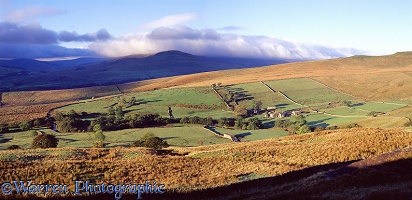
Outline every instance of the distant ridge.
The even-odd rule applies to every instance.
[[[239,69],[286,63],[290,60],[263,59],[249,58],[222,58],[198,56],[175,50],[171,50],[157,53],[153,55],[133,55],[120,58],[110,59],[92,60],[88,64],[84,59],[82,64],[78,59],[78,65],[73,65],[74,61],[70,63],[65,63],[65,61],[45,62],[36,61],[37,63],[51,65],[48,68],[40,66],[36,68],[43,69],[41,73],[34,73],[29,71],[25,74],[19,74],[14,71],[14,74],[4,75],[4,79],[0,79],[0,91],[42,90],[53,89],[62,89],[83,87],[118,84],[157,78],[176,76],[204,72],[232,69]],[[31,69],[26,67],[25,70]]]

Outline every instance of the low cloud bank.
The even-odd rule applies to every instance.
[[[97,42],[90,45],[90,49],[104,56],[114,57],[125,56],[135,54],[149,54],[169,50],[178,50],[197,55],[231,57],[266,58],[306,59],[326,59],[340,57],[345,57],[363,53],[362,51],[351,48],[337,48],[315,44],[290,41],[264,36],[250,36],[224,33],[220,33],[212,29],[194,29],[184,26],[175,26],[173,27],[159,27],[146,34],[133,34],[110,40]]]

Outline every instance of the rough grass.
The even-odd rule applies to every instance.
[[[349,129],[290,136],[262,141],[242,143],[231,143],[208,146],[185,148],[173,148],[176,154],[157,156],[141,148],[84,149],[57,149],[0,151],[0,183],[12,180],[31,180],[35,183],[55,183],[68,184],[70,190],[74,190],[72,180],[93,180],[97,183],[139,183],[143,180],[149,180],[164,184],[170,190],[181,192],[187,192],[227,185],[245,180],[245,175],[251,174],[250,179],[275,176],[289,172],[330,163],[351,161],[366,158],[412,145],[412,133],[402,131],[398,129]]]

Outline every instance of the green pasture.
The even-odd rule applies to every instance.
[[[228,129],[216,127],[212,127],[211,129],[222,134],[224,133],[228,133],[236,136],[241,138],[241,142],[245,142],[252,141],[267,139],[272,138],[276,138],[286,136],[288,135],[288,132],[283,130],[273,129],[268,129],[250,130]]]
[[[152,91],[132,93],[121,96],[104,99],[100,99],[92,101],[79,103],[67,106],[57,109],[60,112],[67,112],[73,109],[74,110],[79,113],[83,112],[92,113],[107,113],[109,106],[118,105],[122,98],[129,102],[132,97],[136,98],[137,104],[123,109],[126,113],[126,115],[144,113],[157,113],[163,116],[168,116],[168,107],[172,107],[174,116],[179,118],[185,116],[199,116],[204,117],[211,116],[215,118],[219,117],[233,117],[233,112],[228,112],[222,104],[223,103],[210,88],[179,88],[177,89],[164,89]]]
[[[366,117],[339,117],[331,116],[326,114],[314,113],[310,113],[312,114],[306,116],[306,120],[307,120],[309,125],[313,127],[318,126],[338,126],[346,124],[355,123],[358,121],[368,118]]]
[[[387,112],[404,107],[404,105],[400,104],[393,103],[377,102],[368,102],[364,103],[359,103],[359,105],[356,104],[352,107],[359,109],[370,111],[383,112]]]
[[[321,109],[321,111],[326,111],[324,112],[332,114],[336,115],[349,116],[368,116],[366,115],[370,112],[366,110],[362,110],[354,108],[348,107],[343,107],[343,106],[341,107],[329,108],[325,109]]]
[[[137,129],[128,129],[116,131],[104,132],[106,137],[105,142],[108,143],[108,147],[122,146],[126,146],[135,141],[141,138],[142,135],[147,132],[151,132],[168,142],[172,146],[196,146],[216,144],[231,142],[229,139],[222,138],[215,135],[201,126],[199,125],[183,125],[175,124],[176,127],[141,128]],[[49,129],[40,129],[46,133],[55,134],[59,141],[58,147],[69,147],[74,148],[91,147],[91,144],[94,140],[94,132],[78,133],[56,133]],[[24,148],[30,148],[33,136],[31,136],[31,131],[25,131],[21,132],[0,134],[0,149],[5,149],[11,145],[18,145]],[[12,139],[10,140],[4,140],[5,139]]]
[[[276,92],[272,92],[270,89],[260,82],[251,83],[234,85],[229,87],[229,91],[235,92],[239,94],[244,95],[245,98],[238,101],[239,105],[243,105],[251,109],[256,101],[261,101],[263,108],[271,107],[275,106],[281,110],[293,110],[302,107],[290,101],[280,94]]]
[[[339,92],[325,86],[311,79],[307,78],[300,78],[296,79],[290,79],[284,80],[268,81],[264,83],[268,84],[272,88],[277,91],[281,91],[287,95],[290,98],[299,103],[304,104],[313,104],[327,102],[333,102],[353,99],[353,97]]]

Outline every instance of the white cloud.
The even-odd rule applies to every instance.
[[[21,9],[3,12],[5,13],[1,15],[5,21],[15,23],[20,23],[34,20],[35,19],[42,17],[47,17],[62,14],[66,12],[66,11],[59,9],[51,7],[35,6],[28,6]]]
[[[135,54],[150,54],[168,50],[178,50],[197,55],[211,56],[234,57],[265,58],[309,59],[325,59],[339,57],[344,57],[362,53],[361,51],[349,48],[337,48],[315,44],[290,41],[264,36],[247,36],[227,33],[223,34],[211,29],[194,29],[183,26],[178,26],[174,27],[163,27],[155,29],[149,33],[145,34],[134,34],[106,41],[97,42],[90,45],[91,49],[103,55],[113,57],[125,56]]]
[[[153,29],[161,27],[165,27],[178,25],[183,24],[190,21],[195,20],[197,17],[198,16],[194,13],[186,13],[182,14],[172,15],[166,16],[161,18],[144,24],[140,26],[140,28],[145,29]]]

